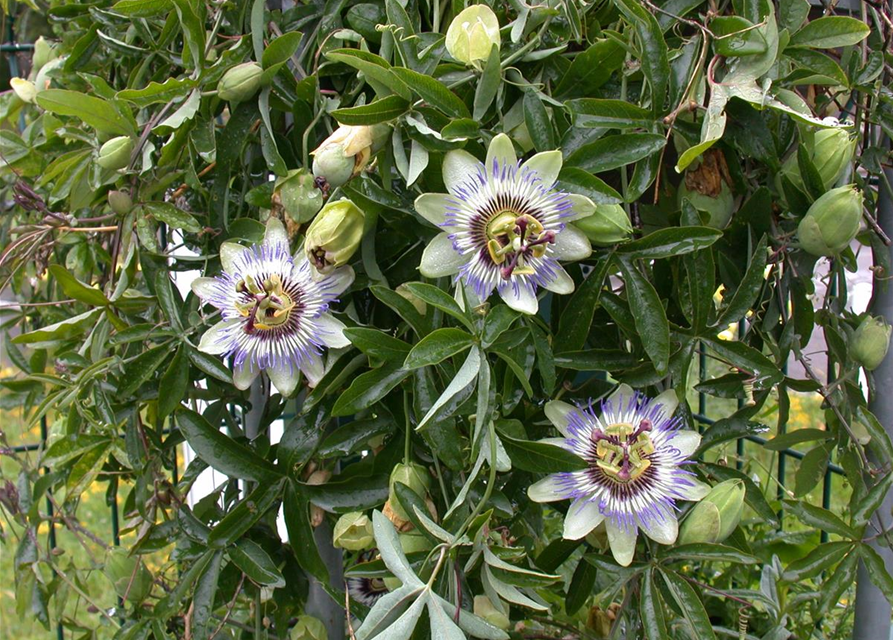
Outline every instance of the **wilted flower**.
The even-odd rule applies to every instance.
[[[362,172],[375,152],[386,142],[389,131],[389,126],[380,124],[371,126],[357,126],[341,125],[311,153],[314,157],[312,167],[313,175],[324,179],[331,187],[338,187]]]
[[[699,543],[719,543],[725,540],[737,527],[743,512],[745,491],[744,481],[738,479],[732,479],[717,484],[691,511],[685,519],[680,530],[679,540],[680,544]]]
[[[347,347],[349,343],[343,333],[344,325],[328,312],[329,306],[353,281],[353,271],[348,267],[339,268],[324,276],[315,278],[311,267],[301,251],[294,260],[290,254],[286,232],[280,220],[270,218],[263,242],[250,248],[233,243],[224,243],[220,249],[224,273],[214,278],[198,278],[192,284],[193,291],[203,300],[220,309],[223,320],[210,328],[202,337],[199,349],[207,353],[233,355],[234,383],[240,389],[247,389],[262,369],[266,371],[277,390],[284,396],[290,395],[296,388],[299,370],[304,373],[311,387],[324,375],[323,349]]]
[[[673,417],[677,404],[675,392],[670,390],[653,399],[646,398],[623,384],[612,395],[601,403],[601,415],[597,415],[592,403],[578,407],[559,401],[548,402],[545,414],[565,438],[552,442],[582,457],[589,464],[586,470],[553,474],[528,487],[528,497],[537,502],[549,502],[569,499],[573,501],[566,514],[563,534],[566,539],[581,539],[604,521],[610,546],[616,561],[625,567],[632,562],[639,528],[655,542],[667,545],[674,543],[679,530],[675,512],[677,500],[700,500],[709,489],[684,468],[700,443],[700,435],[694,431],[681,429],[681,420]]]
[[[538,286],[560,294],[572,293],[575,284],[558,262],[581,260],[591,255],[591,245],[585,235],[569,222],[593,214],[595,206],[587,197],[555,191],[553,187],[562,165],[561,151],[540,152],[519,166],[510,138],[500,133],[490,143],[485,164],[462,150],[449,151],[444,158],[443,175],[449,194],[425,194],[416,199],[415,208],[420,215],[445,230],[430,242],[423,255],[419,271],[425,276],[438,277],[458,274],[457,279],[484,301],[496,289],[509,306],[523,313],[536,314],[538,307],[536,293]]]
[[[361,512],[351,512],[341,516],[335,525],[333,535],[333,543],[336,548],[341,548],[353,551],[360,551],[374,546],[374,540],[372,523],[368,516]]]
[[[804,218],[800,221],[797,234],[800,245],[805,251],[815,256],[834,256],[845,250],[858,233],[861,225],[863,195],[853,184],[830,190],[817,199],[809,208]]]
[[[230,102],[243,102],[252,98],[258,91],[262,83],[263,69],[257,62],[246,62],[234,66],[225,72],[217,85],[217,94],[220,99]]]
[[[476,4],[465,9],[454,18],[447,31],[445,39],[445,45],[449,53],[454,59],[467,65],[472,65],[479,68],[481,62],[487,60],[494,45],[499,48],[501,41],[497,16],[486,4]]]
[[[321,273],[327,273],[349,261],[359,246],[363,235],[365,220],[364,212],[348,199],[342,199],[325,205],[307,229],[304,246],[305,253],[312,266]]]
[[[891,326],[882,318],[868,315],[861,322],[854,333],[850,341],[850,353],[853,360],[863,366],[866,370],[871,371],[880,366],[888,352],[891,335]]]

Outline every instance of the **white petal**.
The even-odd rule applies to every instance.
[[[206,277],[199,277],[192,281],[191,286],[192,291],[200,298],[204,301],[206,301],[213,296],[216,288],[216,278]]]
[[[222,267],[227,273],[232,274],[235,272],[235,262],[244,251],[246,251],[246,248],[234,242],[223,242],[220,248],[220,256]]]
[[[322,359],[319,355],[313,354],[308,354],[301,364],[301,370],[307,379],[308,386],[312,388],[316,386],[321,379],[325,374],[325,367]]]
[[[681,495],[682,499],[694,502],[696,502],[704,498],[711,489],[710,486],[700,481],[693,479],[687,480],[693,484],[691,486],[680,484],[677,488],[678,493]]]
[[[540,480],[528,487],[527,493],[530,500],[539,503],[543,503],[559,501],[565,499],[567,495],[563,492],[558,475],[550,475]]]
[[[548,189],[552,187],[556,181],[559,173],[562,167],[562,153],[558,150],[544,152],[538,153],[522,164],[521,168],[522,172],[526,169],[535,171],[542,180],[542,186]]]
[[[572,293],[575,288],[575,284],[573,280],[562,267],[556,265],[556,277],[551,281],[544,285],[546,289],[560,295],[564,295]]]
[[[565,539],[576,540],[583,538],[604,520],[605,516],[600,512],[598,503],[580,499],[573,502],[569,509],[565,518],[563,536]]]
[[[569,219],[571,220],[575,220],[587,217],[593,214],[596,209],[595,203],[588,197],[578,194],[567,194],[567,198],[571,201],[573,214]]]
[[[343,266],[337,268],[326,276],[325,281],[329,292],[335,295],[340,295],[353,283],[355,276],[353,268],[349,266]],[[315,273],[315,270],[311,270],[311,273]]]
[[[678,405],[678,397],[674,389],[668,389],[656,397],[652,401],[653,403],[662,405],[664,413],[664,418],[671,418],[675,412]]]
[[[555,242],[552,246],[552,251],[551,255],[555,258],[562,261],[576,261],[588,258],[592,252],[591,244],[587,237],[578,229],[571,224],[569,224],[556,234]]]
[[[246,359],[246,361],[240,366],[235,367],[233,373],[233,381],[235,386],[241,390],[245,390],[249,388],[261,371],[257,368],[251,368],[250,361]]]
[[[450,206],[450,198],[452,197],[447,194],[431,193],[426,193],[417,198],[414,205],[417,213],[429,222],[439,227],[444,222],[447,207]]]
[[[557,437],[551,437],[547,438],[539,439],[537,442],[548,444],[554,446],[560,447],[564,447],[566,443],[566,439]]]
[[[622,383],[608,396],[607,401],[615,404],[622,399],[627,401],[636,393],[628,384]]]
[[[663,519],[651,518],[646,525],[645,523],[640,523],[641,528],[646,535],[659,544],[670,545],[676,541],[678,534],[678,523],[675,514],[669,511],[663,513]]]
[[[675,433],[672,438],[668,441],[671,446],[679,450],[682,456],[688,458],[696,451],[701,441],[701,435],[695,431],[691,430],[680,430]]]
[[[275,217],[271,217],[267,222],[264,238],[264,244],[282,244],[287,254],[289,248],[289,243],[287,231],[281,221]]]
[[[472,176],[478,175],[481,167],[480,161],[469,153],[463,150],[454,150],[446,153],[442,167],[444,184],[450,193],[456,194],[456,189],[470,180]]]
[[[506,134],[502,133],[494,137],[491,141],[488,148],[485,166],[488,175],[493,175],[494,165],[494,161],[498,163],[499,170],[506,166],[511,166],[517,164],[517,159],[511,139]]]
[[[533,290],[527,286],[521,285],[515,287],[510,283],[499,288],[499,294],[509,307],[519,312],[531,315],[535,315],[538,310],[538,300]]]
[[[351,343],[344,334],[345,325],[339,320],[328,313],[324,313],[314,320],[319,330],[318,336],[327,347],[332,348],[341,348],[349,346]]]
[[[613,555],[616,561],[622,566],[628,566],[632,561],[634,555],[637,537],[637,527],[634,525],[626,529],[617,526],[611,518],[605,520],[608,541]]]
[[[226,334],[231,331],[232,327],[241,323],[241,319],[237,318],[219,322],[208,329],[202,336],[198,348],[201,352],[213,355],[217,355],[225,353],[229,351],[233,344],[232,337],[228,337]]]
[[[467,262],[467,258],[456,251],[448,234],[444,232],[434,237],[424,250],[419,269],[423,276],[434,278],[456,274],[461,266]]]
[[[544,410],[547,417],[561,434],[568,437],[568,414],[572,412],[576,411],[576,407],[568,403],[558,400],[554,400],[546,403]]]
[[[284,397],[290,397],[294,392],[298,382],[300,374],[300,370],[296,367],[292,366],[282,366],[275,368],[267,368],[266,372],[277,391]]]

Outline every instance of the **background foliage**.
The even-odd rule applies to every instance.
[[[6,23],[56,42],[53,59],[30,72],[38,93],[30,105],[9,91],[0,95],[3,207],[1,288],[23,305],[4,306],[5,350],[14,371],[5,370],[3,466],[3,568],[12,560],[17,614],[77,638],[311,637],[302,614],[320,582],[340,608],[345,586],[321,556],[312,530],[344,512],[381,509],[389,495],[388,475],[398,461],[421,464],[429,483],[417,493],[398,485],[401,500],[435,512],[437,525],[412,512],[404,588],[419,575],[434,588],[411,593],[402,604],[431,603],[414,633],[441,638],[454,632],[442,612],[471,607],[472,596],[495,592],[508,604],[511,634],[531,638],[839,638],[850,634],[852,587],[859,558],[889,599],[893,580],[865,539],[887,544],[887,534],[870,519],[889,487],[893,446],[864,400],[872,384],[847,348],[859,319],[848,309],[846,273],[857,268],[853,249],[820,263],[797,247],[796,225],[826,186],[805,147],[832,116],[846,122],[859,147],[841,180],[864,191],[867,223],[857,250],[872,253],[878,282],[888,277],[886,237],[871,218],[889,157],[878,136],[893,129],[886,75],[891,22],[881,3],[862,2],[854,18],[812,11],[805,0],[495,2],[503,44],[478,71],[448,58],[442,35],[463,2],[200,2],[193,0],[4,3]],[[377,219],[351,262],[358,277],[337,308],[354,346],[331,354],[335,363],[318,386],[287,402],[263,384],[240,393],[224,363],[195,349],[208,317],[195,296],[178,292],[199,271],[217,274],[222,240],[259,240],[267,216],[287,216],[274,196],[275,178],[311,163],[309,153],[339,124],[388,124],[392,136],[367,170],[336,191]],[[696,425],[693,389],[722,400],[729,413],[705,429],[698,472],[707,482],[740,477],[747,485],[747,510],[740,526],[724,544],[682,549],[642,545],[631,568],[619,568],[597,543],[561,541],[561,511],[529,502],[525,488],[562,463],[534,440],[554,434],[542,413],[544,400],[599,398],[618,381],[655,395],[676,388],[684,417]],[[463,310],[452,301],[448,279],[424,281],[417,272],[422,250],[436,231],[412,209],[417,194],[444,191],[440,168],[445,151],[462,147],[480,158],[494,133],[508,132],[520,154],[560,148],[566,160],[559,187],[627,210],[637,239],[601,249],[570,271],[578,286],[572,296],[545,296],[537,317],[521,317],[494,298],[490,307]],[[678,196],[683,170],[721,166],[735,215],[722,231],[704,228],[711,220]],[[251,59],[263,65],[264,87],[238,106],[215,95],[225,71]],[[807,499],[832,460],[844,469],[847,488],[827,511]],[[98,494],[120,503],[122,555],[116,556],[94,510]],[[106,170],[96,163],[101,144],[122,134],[136,140],[126,168]],[[343,553],[347,575],[381,578],[389,572],[375,554]],[[188,507],[190,487],[209,464],[230,479]],[[779,492],[775,455],[794,444],[807,453]],[[803,351],[815,331],[824,334],[828,361],[822,376]],[[376,543],[392,569],[401,547],[376,515]],[[788,424],[802,393],[821,394],[802,429]],[[48,444],[35,453],[12,451],[45,424]],[[109,189],[127,192],[135,206],[118,214],[107,203]],[[771,436],[766,448],[735,449],[739,437]],[[500,637],[494,629],[467,617],[464,633]],[[350,601],[354,631],[369,609]],[[270,440],[270,425],[287,417],[281,441]],[[200,456],[182,468],[184,438]],[[801,177],[798,183],[780,170],[792,157]],[[283,543],[275,520],[282,509],[289,541]],[[292,220],[288,226],[296,247],[305,228]],[[50,545],[49,522],[58,532],[63,551]],[[117,596],[108,577],[126,580]]]

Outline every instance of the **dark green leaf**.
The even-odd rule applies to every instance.
[[[286,582],[276,565],[264,549],[252,541],[244,538],[227,551],[230,558],[255,584],[273,587],[284,587]]]
[[[481,79],[478,83],[475,93],[473,105],[473,120],[480,122],[483,120],[484,116],[495,98],[502,80],[502,72],[500,61],[499,49],[494,45],[484,67]]]
[[[522,470],[539,473],[554,473],[581,470],[587,468],[586,462],[574,454],[558,446],[547,443],[515,439],[504,432],[500,430],[499,437],[514,466]]]
[[[669,337],[669,326],[664,307],[654,287],[627,257],[623,255],[618,262],[624,277],[626,293],[637,331],[641,337],[644,348],[659,375],[668,371],[670,346]]]
[[[804,501],[790,500],[785,500],[783,504],[802,522],[808,526],[847,538],[856,538],[856,532],[832,512]]]
[[[853,550],[854,543],[841,541],[825,543],[814,548],[805,556],[793,562],[786,567],[783,576],[785,581],[794,584],[815,576],[838,563]]]
[[[141,354],[128,363],[124,365],[124,370],[118,381],[117,392],[122,397],[129,396],[153,376],[155,372],[166,359],[172,349],[172,345],[161,345]]]
[[[653,583],[653,568],[648,568],[642,576],[642,582],[639,611],[646,640],[667,640],[668,638],[662,600],[660,596],[660,592]]]
[[[869,26],[860,20],[854,18],[842,16],[826,16],[810,21],[792,36],[790,42],[790,46],[802,46],[814,48],[824,48],[828,49],[842,47],[857,44],[867,37],[870,31]]]
[[[380,99],[369,104],[355,107],[337,109],[332,112],[332,116],[341,124],[350,125],[371,125],[390,121],[404,114],[407,110],[409,105],[407,101],[397,95],[392,95]]]
[[[559,329],[555,338],[556,343],[561,351],[577,351],[583,347],[589,334],[594,313],[598,303],[611,263],[611,256],[605,256],[583,282],[571,298],[559,321]]]
[[[344,330],[344,334],[351,342],[355,346],[368,356],[385,360],[403,361],[412,347],[406,342],[374,328],[352,327]]]
[[[160,390],[157,409],[159,420],[162,420],[172,413],[185,397],[189,383],[189,364],[184,354],[185,346],[181,346],[170,363],[160,382]]]
[[[405,68],[393,67],[390,72],[402,81],[425,101],[432,106],[440,110],[449,116],[456,118],[468,118],[470,115],[465,103],[443,84],[430,76]]]
[[[708,227],[687,226],[662,229],[649,234],[640,239],[620,245],[617,250],[625,259],[644,259],[649,260],[665,258],[682,255],[701,250],[710,246],[722,237],[722,232]]]
[[[704,606],[694,589],[681,575],[671,571],[660,571],[671,595],[680,609],[694,640],[717,640]]]
[[[523,99],[523,108],[526,127],[536,150],[541,152],[556,149],[554,130],[543,102],[533,90],[528,89]]]
[[[66,297],[72,298],[90,305],[99,307],[107,305],[109,302],[101,290],[89,286],[79,281],[64,268],[58,264],[54,264],[49,267],[50,274],[58,282]]]
[[[581,168],[594,173],[599,173],[629,165],[660,151],[667,144],[664,135],[645,133],[629,133],[605,137],[578,149],[568,157],[566,162],[569,166]]]
[[[474,343],[474,337],[465,331],[457,328],[442,328],[434,331],[425,337],[413,347],[403,364],[405,369],[412,369],[437,364],[450,357],[466,350]]]
[[[363,374],[354,379],[349,388],[343,392],[336,402],[332,410],[332,416],[348,416],[371,406],[383,398],[412,372],[402,368],[400,362],[389,362],[381,367]]]
[[[441,310],[458,320],[467,327],[469,331],[474,331],[474,325],[451,295],[432,285],[418,282],[410,282],[405,284],[405,288],[412,294],[424,302]]]
[[[286,486],[283,511],[289,539],[289,544],[294,552],[296,560],[302,568],[324,584],[329,584],[328,571],[324,562],[320,556],[314,535],[314,531],[310,523],[310,505],[308,497],[302,486],[296,483],[290,482]]]

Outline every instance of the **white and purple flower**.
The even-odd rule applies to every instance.
[[[604,522],[610,547],[616,561],[627,567],[632,561],[639,529],[657,543],[667,545],[675,543],[678,534],[677,501],[699,501],[709,491],[709,487],[697,480],[694,474],[686,469],[702,438],[696,431],[681,429],[681,420],[673,416],[677,405],[676,394],[672,389],[651,400],[622,384],[610,397],[602,401],[599,416],[592,405],[575,406],[559,401],[548,402],[545,409],[546,415],[564,437],[548,440],[583,458],[589,464],[585,470],[552,474],[528,488],[528,497],[537,502],[572,501],[565,518],[563,536],[567,539],[581,539]]]
[[[503,133],[491,140],[484,165],[466,151],[456,150],[446,153],[442,174],[449,194],[423,194],[414,202],[417,213],[444,230],[430,242],[423,255],[419,271],[427,277],[455,276],[483,302],[495,289],[510,307],[524,313],[534,314],[538,311],[537,288],[543,288],[562,295],[573,292],[574,282],[558,262],[586,259],[592,251],[589,239],[569,222],[593,214],[595,204],[584,196],[556,191],[554,186],[562,165],[561,151],[540,152],[522,164],[517,160],[511,140]]]
[[[349,266],[340,267],[325,275],[315,274],[301,249],[292,257],[286,232],[280,220],[270,218],[262,243],[249,247],[230,242],[222,243],[220,255],[224,272],[213,278],[198,278],[192,284],[192,290],[204,301],[220,310],[223,319],[202,335],[199,349],[206,353],[232,357],[234,385],[240,389],[247,389],[262,370],[268,374],[273,385],[284,396],[290,396],[296,388],[300,371],[304,374],[310,386],[315,386],[324,374],[323,348],[344,348],[350,344],[343,333],[344,325],[328,312],[330,304],[353,282],[354,274]]]

